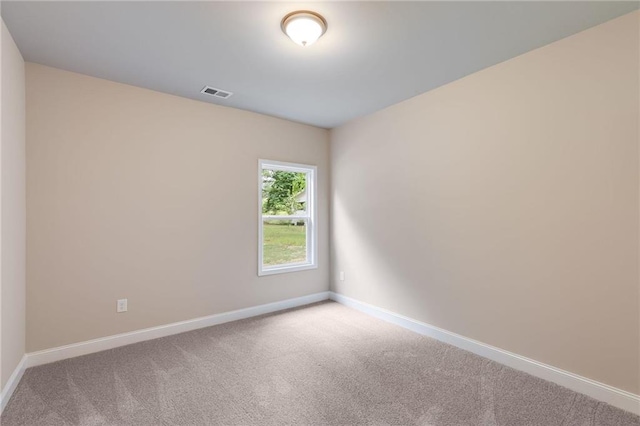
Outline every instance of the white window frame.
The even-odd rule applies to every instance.
[[[313,269],[317,269],[317,170],[317,166],[260,159],[258,163],[258,257],[258,276],[262,276]],[[288,215],[284,216],[262,215],[262,198],[263,182],[262,173],[264,169],[302,173],[307,175],[306,188],[307,192],[306,215]],[[303,262],[264,267],[263,262],[264,235],[263,228],[263,221],[268,219],[285,220],[306,220],[306,245],[307,261]]]

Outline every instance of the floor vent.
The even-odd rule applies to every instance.
[[[226,99],[230,97],[233,93],[231,92],[225,91],[215,88],[209,86],[205,86],[201,91],[201,93],[219,98],[224,99]]]

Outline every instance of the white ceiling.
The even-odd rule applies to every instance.
[[[333,2],[58,2],[2,1],[2,16],[26,60],[76,72],[208,102],[254,111],[327,128],[333,127],[442,85],[474,72],[637,9],[638,2]],[[290,41],[280,30],[280,20],[286,13],[299,9],[310,9],[321,13],[328,20],[328,32],[315,44],[305,49]],[[198,93],[205,84],[235,93],[229,100],[220,100]]]

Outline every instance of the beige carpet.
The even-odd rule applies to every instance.
[[[439,342],[416,334],[331,302],[327,302],[285,312],[217,326],[28,369],[1,418],[2,426],[21,425],[321,425],[555,425],[640,425],[637,417],[563,388]]]

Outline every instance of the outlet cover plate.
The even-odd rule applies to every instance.
[[[127,312],[127,299],[120,299],[118,300],[117,301],[117,313]]]

